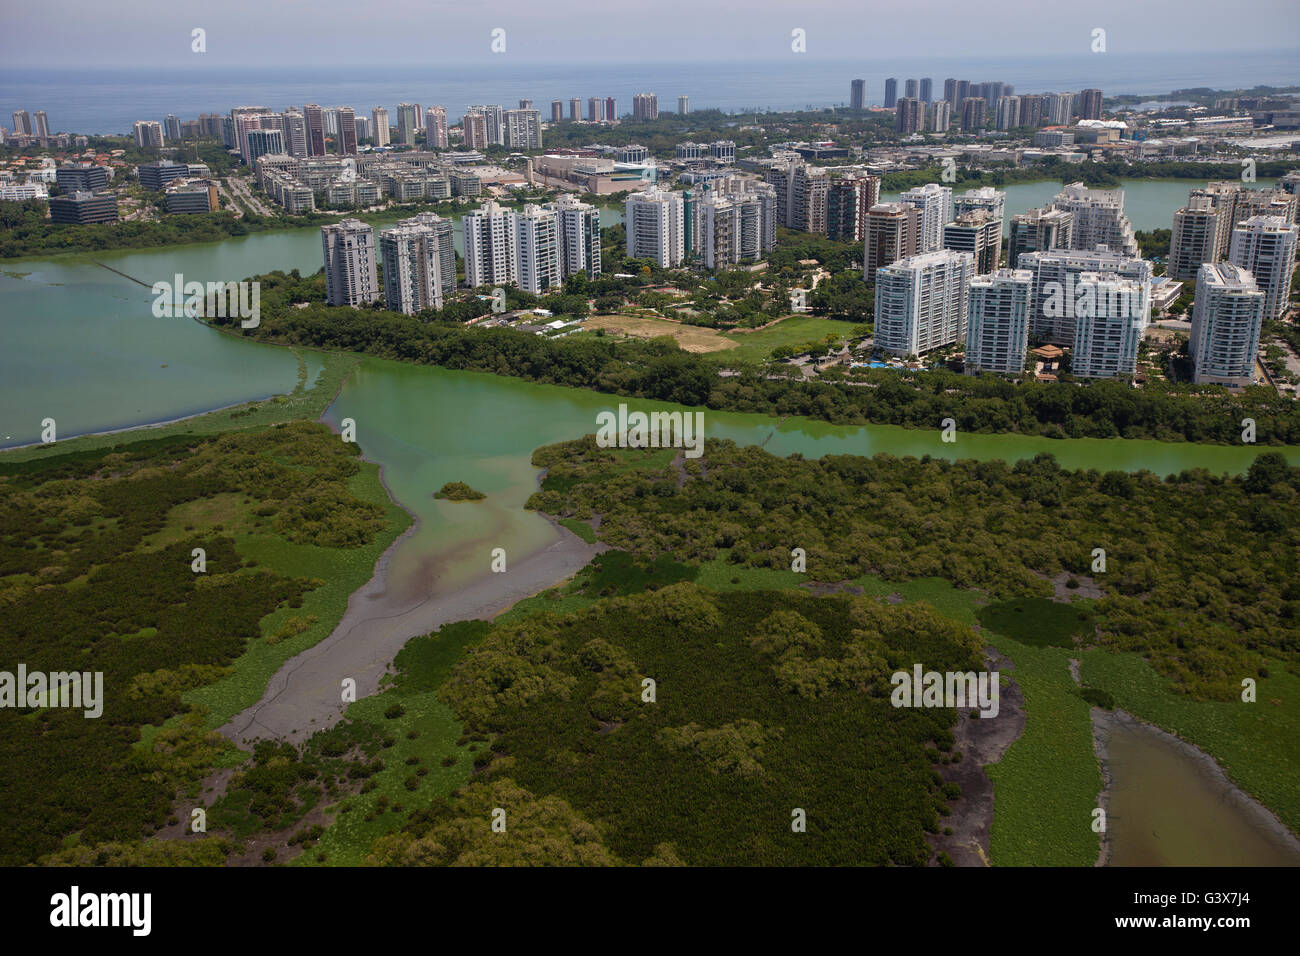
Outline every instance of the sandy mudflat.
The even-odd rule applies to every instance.
[[[443,594],[435,583],[432,595],[416,603],[395,604],[387,592],[386,575],[390,557],[406,535],[399,537],[377,562],[374,577],[350,598],[346,614],[328,638],[286,662],[272,678],[261,700],[219,729],[221,733],[239,745],[268,737],[299,743],[338,721],[345,709],[341,689],[344,678],[355,679],[357,699],[374,694],[396,654],[412,637],[424,635],[452,621],[492,618],[519,601],[563,582],[587,564],[605,545],[588,545],[570,531],[553,524],[558,539],[550,546],[507,562],[506,573],[487,572],[465,587]],[[485,569],[490,559],[484,554]]]

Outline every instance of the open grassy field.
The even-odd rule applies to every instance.
[[[611,315],[591,315],[583,325],[588,330],[602,329],[637,338],[648,339],[667,335],[672,336],[683,350],[695,353],[706,353],[734,349],[735,344],[715,330],[654,317],[615,314]]]
[[[852,335],[853,323],[807,315],[795,315],[783,319],[776,324],[759,330],[744,332],[726,332],[723,337],[736,343],[737,347],[732,354],[744,361],[757,362],[767,359],[774,348],[785,345],[797,348],[822,342],[829,335],[844,336]]]
[[[722,332],[712,329],[687,325],[661,318],[620,315],[593,315],[584,323],[587,330],[605,329],[638,338],[652,338],[665,335],[673,336],[683,350],[695,353],[726,352],[742,361],[758,363],[769,358],[772,350],[780,346],[800,347],[821,342],[829,335],[849,335],[852,329],[851,323],[806,315],[793,315],[780,320],[775,324],[759,330]]]

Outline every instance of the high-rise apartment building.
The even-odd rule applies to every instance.
[[[360,306],[377,300],[380,294],[377,278],[374,231],[368,224],[356,219],[345,219],[338,223],[321,227],[325,276],[327,285],[327,304],[334,306]]]
[[[166,140],[173,142],[180,142],[182,138],[181,131],[181,123],[179,118],[173,114],[168,113],[164,120],[164,133]]]
[[[1044,109],[1045,97],[1038,95],[1020,95],[1019,100],[1019,125],[1031,128],[1037,128],[1044,125]]]
[[[640,93],[633,96],[633,119],[640,121],[650,121],[658,118],[657,95],[653,93]]]
[[[1186,280],[1195,279],[1204,263],[1215,263],[1225,258],[1226,250],[1220,245],[1222,233],[1220,220],[1226,213],[1215,206],[1210,196],[1193,196],[1189,198],[1188,205],[1175,212],[1169,253],[1168,274],[1171,278]]]
[[[931,103],[928,108],[926,126],[931,132],[946,133],[950,131],[951,125],[952,108],[950,103],[945,100],[938,100]]]
[[[775,188],[777,196],[776,220],[785,227],[824,235],[828,233],[827,218],[827,198],[831,181],[821,167],[809,167],[800,157],[775,164],[765,172],[766,182]]]
[[[1102,107],[1103,95],[1101,89],[1085,89],[1080,91],[1077,98],[1078,118],[1082,120],[1090,119],[1097,120],[1102,119]]]
[[[918,208],[922,213],[922,218],[919,251],[923,253],[942,249],[943,226],[954,219],[953,192],[951,188],[934,183],[928,183],[922,186],[907,190],[900,194],[898,201]]]
[[[374,107],[371,116],[372,121],[374,145],[378,147],[385,147],[391,144],[390,135],[389,114],[387,109],[383,107]]]
[[[605,119],[612,122],[617,121],[618,117],[616,101],[615,97],[606,97],[605,102]]]
[[[850,104],[850,108],[854,110],[861,110],[865,108],[865,92],[866,84],[864,79],[854,79],[851,81]]]
[[[1045,121],[1047,125],[1068,125],[1073,117],[1073,111],[1074,93],[1049,93],[1044,96]]]
[[[439,265],[441,272],[440,285],[444,295],[455,288],[457,283],[453,222],[432,212],[422,212],[409,219],[399,221],[397,225],[415,225],[429,230],[433,233],[437,248]]]
[[[504,120],[505,144],[508,148],[523,150],[540,150],[542,146],[542,133],[539,111],[532,109],[504,110]]]
[[[919,83],[918,97],[923,102],[929,105],[933,100],[933,80],[929,77],[921,79]]]
[[[908,97],[902,97],[896,101],[896,131],[903,136],[919,132],[924,129],[925,110],[924,105],[919,99]]]
[[[527,204],[521,212],[512,214],[517,259],[516,270],[516,281],[520,289],[536,295],[545,294],[549,289],[560,286],[563,280],[560,258],[560,242],[556,212],[534,204]]]
[[[1248,270],[1228,262],[1207,262],[1199,265],[1188,350],[1193,366],[1193,382],[1200,384],[1248,385],[1255,381],[1255,365],[1267,297]]]
[[[587,107],[587,118],[589,122],[601,122],[605,120],[604,107],[604,98],[594,96],[588,98]]]
[[[685,95],[680,95],[677,99],[677,109],[678,115],[683,116],[688,115],[690,111],[689,106],[689,96]]]
[[[288,155],[298,158],[307,158],[307,141],[305,116],[299,111],[295,109],[291,109],[282,114],[281,122],[285,143],[285,151]]]
[[[970,374],[981,371],[1018,375],[1024,372],[1028,335],[1028,323],[1033,275],[1028,271],[1007,268],[974,277],[970,282],[966,330],[965,373]]]
[[[984,211],[1001,223],[1004,218],[1006,193],[991,187],[977,187],[953,196],[953,210],[954,216],[973,211]]]
[[[462,126],[464,145],[471,149],[485,149],[489,143],[486,119],[482,112],[472,111],[466,113],[462,120]]]
[[[599,208],[580,201],[571,194],[563,194],[555,201],[545,206],[556,215],[559,244],[559,259],[562,278],[566,278],[583,271],[591,278],[595,278],[602,269]]]
[[[13,123],[13,131],[15,135],[32,135],[33,128],[30,113],[26,110],[17,110],[12,113]]]
[[[1013,215],[1010,227],[1008,262],[1012,267],[1017,267],[1022,253],[1055,250],[1069,250],[1071,246],[1073,215],[1067,210],[1048,206]]]
[[[942,235],[942,248],[968,253],[973,257],[975,273],[981,275],[991,273],[999,267],[1001,254],[1002,232],[1002,221],[984,210],[972,210],[957,215],[956,219],[944,225]]]
[[[878,176],[856,175],[831,180],[828,187],[827,204],[827,234],[830,239],[865,241],[868,210],[879,202],[881,180]]]
[[[681,265],[685,252],[685,232],[684,197],[680,193],[664,191],[652,185],[647,191],[630,194],[625,203],[625,225],[627,240],[627,255],[631,258],[652,258],[662,268],[671,268]]]
[[[416,122],[417,108],[413,103],[398,103],[397,111],[398,123],[398,142],[408,146],[414,147],[416,138]]]
[[[426,309],[442,309],[444,302],[443,279],[444,272],[441,261],[441,249],[438,236],[433,228],[411,219],[381,230],[378,235],[379,252],[383,267],[383,284],[386,309],[412,315]]]
[[[484,118],[486,141],[488,145],[505,145],[504,130],[504,111],[500,105],[471,105],[467,112],[473,112],[481,114]]]
[[[563,121],[564,117],[563,102],[560,100],[553,100],[551,104],[551,123],[557,124]]]
[[[996,114],[995,127],[1000,130],[1007,130],[1014,129],[1022,125],[1020,114],[1020,97],[1012,95],[1003,95],[998,104]]]
[[[253,166],[260,156],[285,154],[286,150],[283,131],[278,129],[252,129],[247,132],[248,154],[248,163]]]
[[[462,221],[464,232],[464,253],[466,282],[472,289],[484,286],[498,286],[517,281],[517,236],[513,212],[500,206],[495,201],[488,201],[478,209],[465,215]]]
[[[1035,275],[1030,316],[1030,332],[1059,345],[1067,345],[1075,340],[1080,301],[1079,278],[1083,273],[1109,275],[1132,280],[1146,288],[1147,304],[1153,271],[1152,262],[1128,256],[1116,251],[1099,249],[1091,251],[1054,250],[1023,253],[1018,258],[1014,267],[1031,271]]]
[[[1081,181],[1067,186],[1053,198],[1052,205],[1057,208],[1069,210],[1073,215],[1071,242],[1071,249],[1090,250],[1103,247],[1132,256],[1139,255],[1139,247],[1132,226],[1124,212],[1124,193],[1122,189],[1089,189]]]
[[[433,149],[448,149],[448,132],[447,113],[445,108],[441,106],[433,106],[426,110],[425,132],[426,146]]]
[[[907,98],[918,99],[918,81],[915,79],[906,79],[904,89],[905,90],[904,95]]]
[[[569,118],[572,121],[577,121],[581,119],[581,100],[577,97],[570,99],[569,104],[570,109]]]
[[[138,148],[145,150],[154,150],[161,149],[163,145],[163,134],[162,125],[156,121],[136,121],[133,125],[133,130],[135,142]]]
[[[322,108],[316,104],[306,104],[303,109],[306,127],[308,156],[321,156],[326,155],[324,120]]]
[[[981,98],[967,98],[962,101],[961,124],[963,132],[979,131],[985,128],[987,120],[987,105],[985,100]]]
[[[897,95],[898,80],[893,77],[886,79],[884,89],[884,107],[888,109],[895,108],[898,96]]]
[[[1260,290],[1264,292],[1264,320],[1280,319],[1287,309],[1290,284],[1295,266],[1299,227],[1278,216],[1254,216],[1235,226],[1232,232],[1229,257],[1230,262],[1250,272]]]
[[[875,344],[886,351],[899,355],[918,355],[965,340],[969,288],[973,275],[973,262],[969,254],[945,250],[911,256],[880,268],[875,276]]]
[[[336,141],[340,155],[358,155],[356,118],[354,110],[350,107],[338,107],[337,113],[338,119],[338,136]]]
[[[920,250],[922,223],[922,211],[915,206],[899,202],[875,204],[868,209],[864,243],[864,280],[873,281],[879,269],[903,259],[916,255]]]
[[[1075,284],[1076,299],[1074,305],[1076,320],[1071,357],[1071,373],[1080,378],[1120,378],[1135,374],[1138,351],[1150,314],[1150,282],[1128,278],[1112,273],[1083,272],[1077,276]]]

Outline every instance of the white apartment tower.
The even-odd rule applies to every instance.
[[[563,279],[583,271],[593,279],[602,271],[599,209],[580,201],[572,194],[565,194],[545,207],[556,214],[559,242],[560,267]]]
[[[1112,274],[1138,282],[1146,288],[1148,301],[1153,270],[1151,262],[1104,249],[1082,252],[1058,249],[1020,254],[1015,264],[1016,268],[1029,270],[1034,276],[1030,316],[1030,332],[1041,336],[1061,346],[1074,342],[1076,335],[1076,306],[1082,293],[1077,283],[1084,273]]]
[[[384,147],[390,145],[390,132],[388,115],[388,109],[381,107],[375,107],[372,111],[373,139],[375,147]]]
[[[974,262],[970,254],[946,250],[909,257],[877,270],[875,276],[875,343],[882,348],[897,355],[920,355],[931,350],[963,341],[966,331],[969,286],[973,277]]]
[[[463,217],[466,284],[472,288],[502,285],[517,281],[517,268],[516,235],[513,212],[490,201]]]
[[[1000,269],[995,272],[973,278],[970,285],[967,316],[965,371],[969,374],[979,371],[1018,375],[1023,373],[1028,339],[1028,322],[1033,276],[1028,270]]]
[[[1233,228],[1229,258],[1232,263],[1249,271],[1265,295],[1264,318],[1270,320],[1282,317],[1286,312],[1290,284],[1295,265],[1297,244],[1300,228],[1277,216],[1253,216]]]
[[[534,109],[518,109],[503,111],[503,121],[504,145],[512,149],[529,150],[540,150],[542,146],[542,138],[540,112]]]
[[[418,226],[432,230],[436,238],[441,272],[440,285],[444,294],[456,287],[456,255],[454,245],[454,231],[452,221],[431,212],[422,212],[409,219],[398,221],[397,226]]]
[[[1079,182],[1067,186],[1051,201],[1054,207],[1072,212],[1071,249],[1092,250],[1102,246],[1135,257],[1139,255],[1139,249],[1132,226],[1124,212],[1124,191],[1119,189],[1111,190],[1089,189]]]
[[[1223,259],[1226,251],[1221,244],[1221,221],[1228,213],[1217,206],[1209,196],[1193,194],[1189,199],[1188,205],[1175,211],[1170,248],[1168,273],[1171,278],[1184,280],[1196,278],[1203,263],[1216,263]]]
[[[515,271],[519,288],[535,295],[545,294],[549,290],[562,284],[560,257],[560,245],[555,212],[530,203],[521,213],[512,214],[517,260]]]
[[[684,200],[680,193],[670,192],[652,186],[647,191],[630,194],[625,203],[625,222],[628,258],[653,258],[661,268],[672,268],[682,264],[685,252]]]
[[[383,283],[386,306],[389,310],[412,314],[428,309],[441,309],[443,305],[443,273],[438,236],[432,227],[413,222],[405,222],[382,230],[378,235],[379,250],[383,266]]]
[[[426,147],[445,150],[448,146],[447,110],[441,106],[433,106],[426,110],[425,130],[426,134]]]
[[[921,253],[936,251],[942,248],[943,227],[953,220],[954,201],[951,187],[942,186],[936,183],[928,183],[923,186],[910,189],[900,194],[898,201],[919,209],[922,213],[920,239],[920,249]]]
[[[1134,375],[1138,351],[1150,315],[1150,283],[1127,278],[1111,273],[1085,272],[1077,276],[1076,285],[1079,294],[1075,303],[1076,324],[1070,365],[1074,375],[1083,378],[1116,378]]]
[[[1265,306],[1265,296],[1248,270],[1228,262],[1203,263],[1198,270],[1195,303],[1192,316],[1189,352],[1194,368],[1194,382],[1231,385],[1248,385],[1254,382],[1254,370]]]
[[[379,296],[376,266],[374,232],[368,224],[356,219],[345,219],[338,223],[321,227],[328,304],[334,306],[358,306],[375,301]]]
[[[1005,207],[1006,193],[991,187],[971,188],[963,193],[953,197],[953,205],[954,219],[965,213],[975,211],[984,211],[1000,222],[1005,218]]]

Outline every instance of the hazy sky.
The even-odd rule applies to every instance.
[[[1300,1],[1258,0],[1235,4],[1217,0],[908,0],[885,4],[853,0],[497,0],[483,4],[474,0],[152,0],[41,0],[6,4],[0,36],[0,63],[7,67],[194,65],[190,31],[197,27],[206,30],[205,66],[472,62],[490,57],[491,30],[505,29],[506,56],[526,61],[580,61],[769,58],[791,55],[791,30],[804,29],[808,56],[861,57],[1018,55],[1088,53],[1094,28],[1105,28],[1108,51],[1130,53],[1225,49],[1239,51],[1295,46],[1300,59]]]

